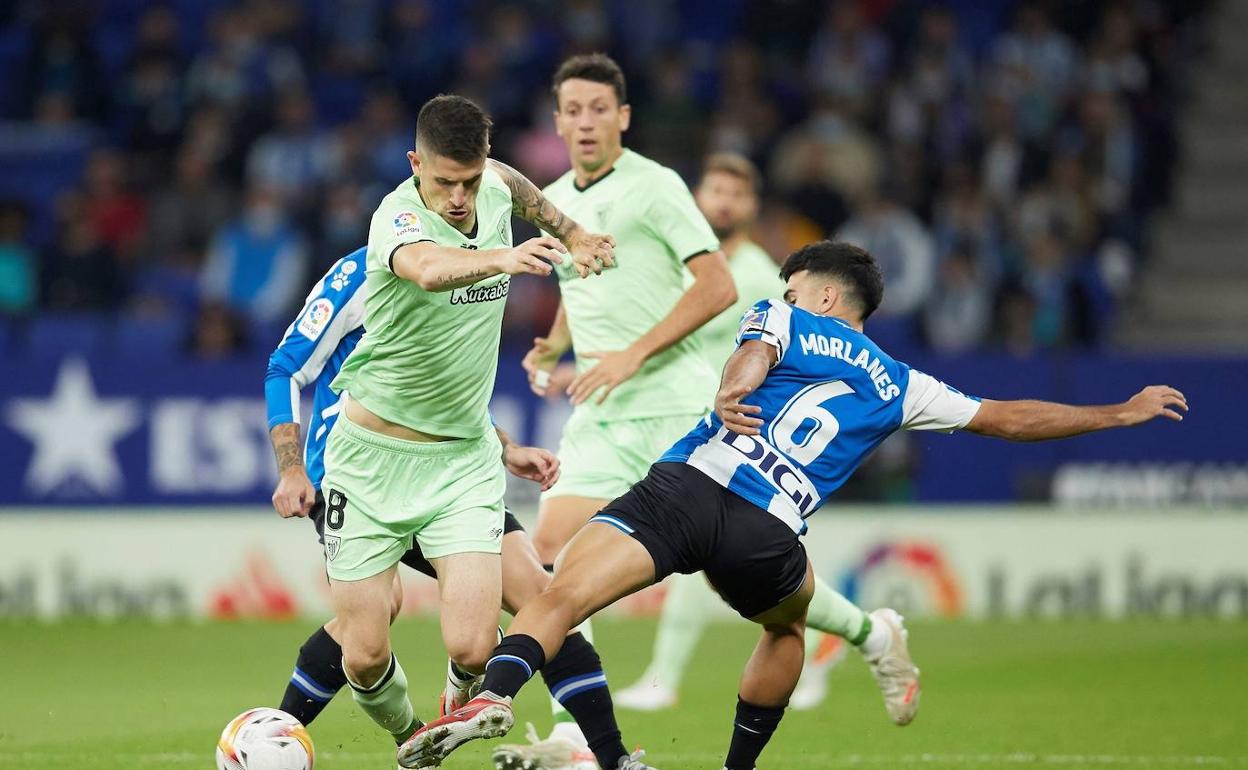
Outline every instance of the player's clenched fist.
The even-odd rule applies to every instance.
[[[581,230],[568,238],[568,245],[574,267],[581,278],[587,277],[590,272],[601,274],[602,270],[614,266],[614,255],[615,239],[609,235],[589,233]]]
[[[739,434],[748,435],[759,435],[759,427],[763,424],[763,420],[752,416],[762,411],[760,406],[741,403],[741,399],[748,395],[751,390],[743,387],[720,389],[715,398],[715,413],[728,429]]]
[[[503,252],[498,267],[501,272],[511,275],[528,273],[547,277],[552,272],[552,264],[562,264],[563,256],[567,251],[563,244],[553,237],[543,236],[532,238],[517,246]]]
[[[278,484],[272,496],[272,503],[278,514],[284,518],[297,517],[306,517],[315,503],[316,492],[303,466],[281,473]]]

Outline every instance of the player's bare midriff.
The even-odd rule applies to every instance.
[[[410,441],[421,442],[437,442],[454,440],[454,437],[441,436],[426,433],[386,420],[352,399],[348,395],[344,409],[344,413],[351,422],[362,428],[394,438]]]

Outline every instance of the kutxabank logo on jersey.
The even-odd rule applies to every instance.
[[[506,298],[509,292],[510,284],[510,276],[503,276],[502,279],[490,284],[477,283],[466,287],[457,288],[451,292],[450,305],[463,305],[475,303],[490,302]]]

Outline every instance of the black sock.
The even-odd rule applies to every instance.
[[[578,632],[568,636],[559,652],[542,669],[542,675],[552,695],[572,716],[580,727],[600,766],[612,770],[618,766],[619,758],[628,754],[621,740],[621,734],[615,718],[611,696],[598,654],[592,645]]]
[[[521,634],[506,636],[495,649],[486,665],[485,680],[482,688],[500,696],[514,697],[528,680],[545,664],[545,654],[540,644],[530,636]]]
[[[725,765],[726,770],[754,770],[756,761],[778,726],[783,716],[784,707],[766,707],[750,704],[739,697],[732,739]]]
[[[310,725],[347,681],[341,666],[342,648],[322,627],[312,634],[300,648],[295,667],[279,708],[292,715],[304,725]]]

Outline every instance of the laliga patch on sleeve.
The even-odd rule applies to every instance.
[[[317,340],[329,323],[334,311],[334,306],[330,300],[323,298],[316,300],[310,305],[297,325],[297,331],[310,340]]]
[[[766,315],[765,311],[751,310],[743,316],[740,327],[742,332],[755,331],[762,331],[765,327],[765,321]]]
[[[414,212],[401,212],[394,218],[394,231],[396,236],[420,235],[424,232],[419,218]]]

